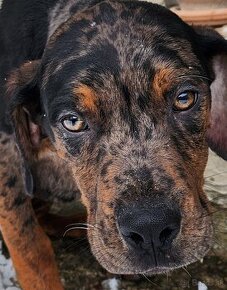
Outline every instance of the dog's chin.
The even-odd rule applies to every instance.
[[[203,258],[207,253],[210,249],[206,249],[208,250],[201,255],[196,257],[197,258],[184,259],[175,263],[170,263],[168,266],[162,265],[161,266],[149,265],[140,261],[136,264],[134,260],[134,265],[131,260],[132,259],[123,259],[123,258],[119,260],[119,263],[116,263],[109,255],[109,258],[100,257],[100,255],[96,256],[96,258],[102,267],[112,274],[123,275],[134,275],[145,274],[148,276],[150,276],[158,274],[165,274],[177,269],[178,269],[198,261],[199,260],[203,259]],[[121,260],[125,262],[121,264]],[[102,254],[105,255],[105,253]]]

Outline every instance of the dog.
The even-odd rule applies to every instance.
[[[92,252],[101,265],[110,272],[118,274],[159,274],[187,265],[203,257],[213,244],[213,232],[209,202],[203,190],[205,168],[208,156],[208,146],[227,161],[227,88],[225,78],[227,71],[227,43],[220,35],[208,28],[190,27],[174,14],[161,6],[141,1],[88,0],[8,1],[3,2],[0,17],[1,116],[0,157],[1,188],[0,193],[0,221],[3,237],[11,255],[21,287],[26,290],[34,289],[63,290],[50,241],[38,222],[31,203],[32,197],[57,198],[64,200],[80,199],[87,210],[88,237]]]

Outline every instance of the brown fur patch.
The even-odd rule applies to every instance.
[[[3,223],[1,219],[2,232],[4,236],[4,239],[10,252],[17,274],[20,284],[24,290],[30,290],[32,284],[32,288],[37,290],[44,289],[49,290],[54,289],[59,290],[63,289],[58,275],[58,271],[54,259],[54,255],[50,241],[36,222],[31,231],[22,233],[18,233],[18,225],[21,231],[21,225],[24,221],[24,219],[18,219],[18,215],[12,212]],[[7,221],[10,219],[18,220],[17,227]],[[29,207],[29,204],[26,213],[27,217]]]
[[[155,97],[156,95],[159,99],[160,98],[162,97],[164,92],[170,87],[173,77],[177,76],[176,75],[176,70],[173,68],[165,68],[158,70],[155,75],[152,83],[152,87],[155,93]]]
[[[84,107],[88,110],[93,111],[95,111],[96,107],[96,105],[95,103],[97,99],[95,92],[89,87],[85,85],[81,85],[80,87],[75,87],[73,91],[76,97],[79,97],[79,99],[83,107]]]
[[[40,161],[40,159],[50,155],[56,155],[56,150],[53,145],[50,141],[49,138],[45,138],[41,140],[40,147],[39,145],[37,156],[38,154],[38,158]]]

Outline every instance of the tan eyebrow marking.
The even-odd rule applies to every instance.
[[[172,68],[165,68],[163,69],[159,69],[161,70],[157,71],[154,77],[152,84],[153,89],[155,92],[157,97],[162,97],[164,92],[167,90],[171,83],[173,79],[174,75],[176,75],[176,73],[174,69]]]
[[[73,92],[78,99],[79,96],[79,99],[83,106],[91,111],[95,111],[96,109],[96,104],[97,97],[94,91],[89,87],[85,85],[81,85],[81,86],[74,88]]]

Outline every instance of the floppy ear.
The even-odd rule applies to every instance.
[[[41,111],[39,89],[37,83],[37,76],[38,74],[40,61],[34,61],[23,64],[22,66],[11,73],[8,79],[6,87],[6,95],[9,100],[9,112],[12,122],[15,134],[15,136],[23,162],[22,167],[22,172],[24,179],[25,189],[28,195],[33,195],[33,178],[30,170],[30,166],[35,159],[36,151],[39,145],[41,137],[41,126],[40,128]]]
[[[210,29],[206,28],[196,28],[196,31],[199,36],[199,42],[201,46],[204,59],[208,61],[207,65],[213,79],[211,86],[211,91],[212,101],[210,121],[210,126],[207,133],[207,140],[210,147],[215,152],[224,159],[227,160],[227,41],[214,31]]]

